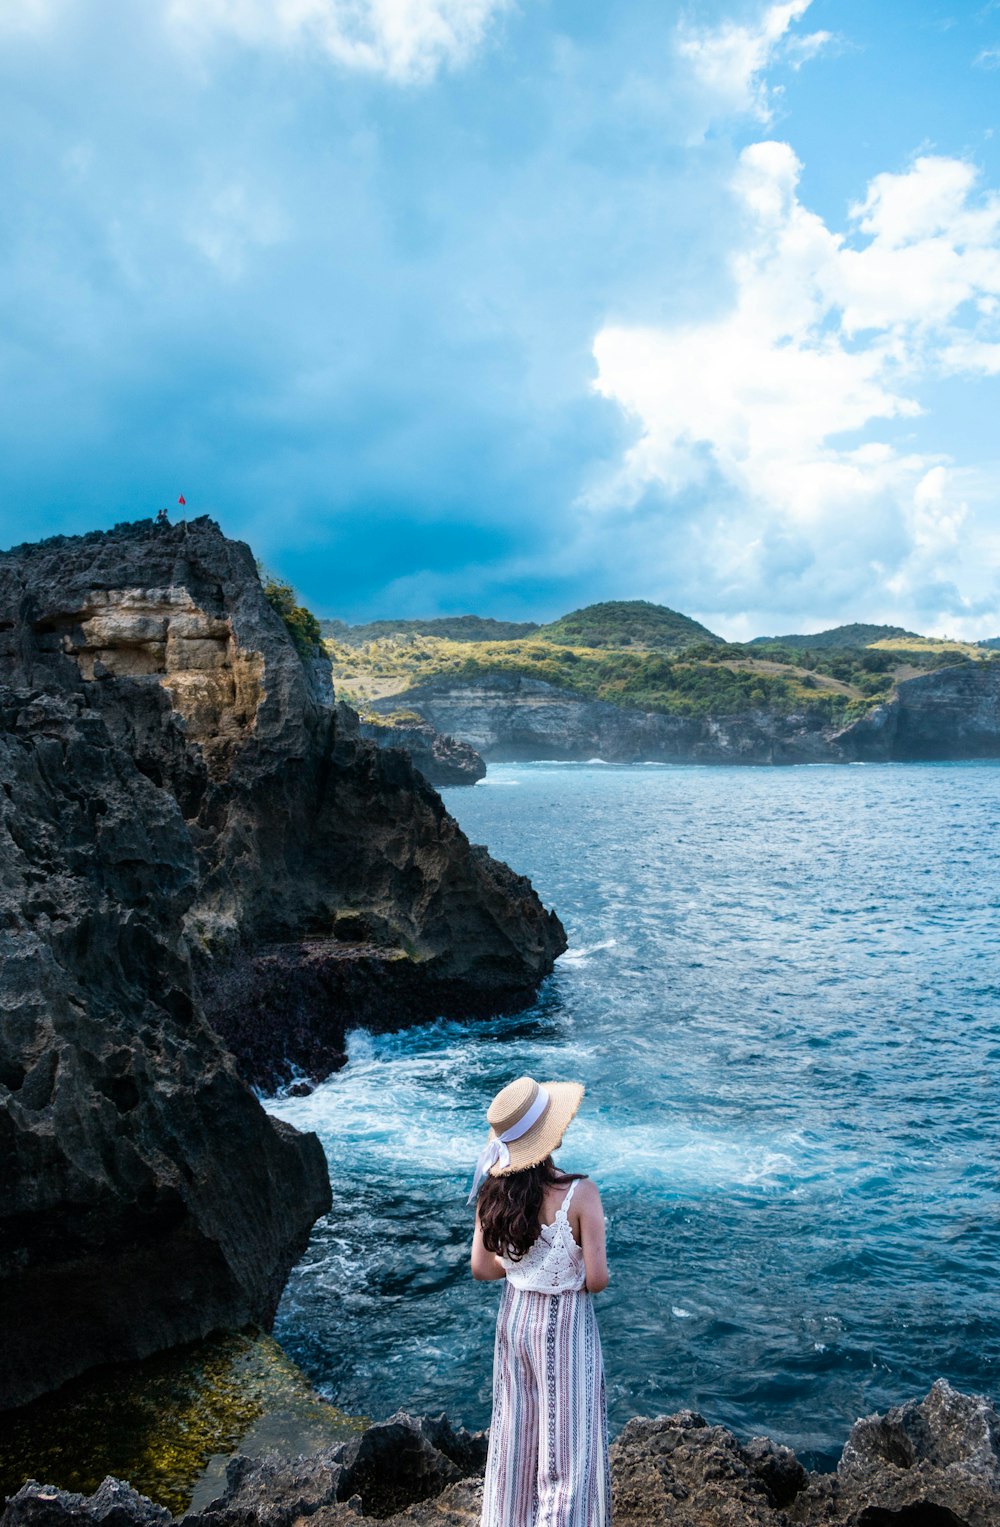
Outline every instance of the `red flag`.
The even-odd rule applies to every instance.
[[[186,505],[186,500],[183,495],[178,497],[178,505]]]

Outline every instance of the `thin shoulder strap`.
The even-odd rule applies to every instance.
[[[580,1179],[576,1178],[572,1182],[568,1192],[565,1197],[560,1208],[560,1213],[567,1214],[569,1209],[574,1192]]]

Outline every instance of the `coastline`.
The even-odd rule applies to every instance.
[[[45,594],[53,612],[11,645],[10,766],[25,816],[13,839],[25,883],[10,886],[11,907],[35,920],[34,934],[52,954],[52,993],[39,1020],[47,1051],[85,1056],[76,1074],[63,1065],[59,1086],[77,1086],[76,1112],[108,1147],[122,1184],[120,1202],[97,1199],[107,1186],[94,1175],[87,1294],[103,1310],[118,1243],[132,1245],[136,1223],[162,1237],[140,1266],[154,1314],[181,1312],[183,1321],[153,1324],[122,1278],[109,1297],[123,1330],[84,1352],[58,1331],[47,1353],[15,1310],[21,1372],[43,1388],[109,1355],[146,1352],[249,1319],[272,1320],[288,1267],[304,1246],[309,1225],[281,1221],[289,1202],[315,1219],[329,1202],[318,1141],[250,1109],[246,1077],[272,1082],[296,997],[308,1008],[302,1053],[280,1058],[318,1075],[340,1063],[345,1020],[398,1029],[401,1008],[419,1020],[421,1007],[469,1014],[522,1006],[565,945],[561,926],[524,880],[476,848],[403,758],[360,740],[353,715],[312,690],[313,677],[255,596],[244,553],[205,523],[182,535],[137,531],[76,544],[84,562],[107,555],[101,576],[121,581],[136,549],[161,568],[138,615],[127,600],[93,615],[88,591],[50,584],[45,548],[0,570]],[[671,1452],[700,1457],[718,1446],[768,1495],[750,1448],[687,1413],[688,1419],[627,1423],[621,1456],[639,1471],[669,1437]],[[202,1001],[206,969],[244,958],[251,984],[268,971],[263,1013],[254,1014],[260,1053],[246,1053]],[[55,1079],[29,1047],[4,1074],[13,1116],[24,1124],[25,1163],[44,1137],[36,1118],[54,1103]],[[260,1156],[262,1139],[276,1162],[266,1185],[281,1247],[248,1245],[246,1203],[262,1202],[248,1169]],[[181,551],[224,573],[217,609],[193,608]],[[48,1254],[67,1279],[64,1248],[39,1241],[22,1296],[44,1302]],[[153,1155],[133,1215],[131,1138],[159,1148],[160,1130],[169,1143],[166,1171]],[[45,1490],[23,1498],[17,1511],[100,1515],[104,1506],[67,1505]],[[211,669],[167,665],[170,641],[211,645]],[[224,1248],[235,1292],[220,1279],[213,1308],[198,1306],[217,1245]],[[181,1055],[190,1116],[182,1152],[177,1152],[177,1077],[162,1057]],[[42,823],[54,808],[66,815],[55,884]],[[354,1463],[325,1451],[313,1473],[355,1484]],[[78,937],[53,928],[52,904],[32,890],[43,879],[56,904],[77,918]],[[430,1451],[450,1458],[441,1427],[426,1418],[416,1426]],[[30,1201],[40,1226],[66,1225],[50,1202]],[[358,971],[369,1005],[328,974]],[[208,1244],[203,1258],[184,1252],[190,1222]],[[154,1412],[145,1433],[149,1451],[167,1446]],[[86,997],[113,985],[109,1009],[90,1012]],[[553,818],[549,802],[536,837],[548,849]],[[26,1007],[39,996],[23,975],[16,996]],[[704,841],[731,841],[733,815]],[[271,1508],[262,1496],[260,1513],[240,1505],[244,1527]],[[79,929],[99,927],[104,942],[92,949]],[[215,1514],[222,1523],[238,1510],[224,1495]],[[366,1448],[382,1447],[386,1431],[368,1428]],[[294,1426],[284,1446],[313,1447]],[[188,635],[168,636],[180,606]],[[295,1159],[311,1194],[295,1191]],[[77,1324],[87,1338],[101,1324],[86,1317]],[[89,877],[96,866],[102,877],[100,900]],[[221,1138],[202,1139],[206,1120]],[[83,1012],[99,1036],[79,1028]],[[59,1141],[82,1154],[83,1140]],[[51,769],[54,752],[70,766]],[[259,1445],[276,1441],[266,1426]]]
[[[851,1429],[834,1474],[806,1471],[792,1450],[760,1436],[742,1440],[693,1411],[630,1420],[611,1444],[613,1518],[618,1527],[885,1527],[994,1527],[1000,1513],[1000,1414],[987,1397],[961,1394],[939,1379],[925,1397],[858,1420]],[[11,1496],[0,1516],[0,1527],[166,1527],[178,1519],[193,1527],[292,1527],[308,1518],[318,1527],[349,1527],[359,1516],[400,1527],[474,1527],[480,1518],[487,1435],[453,1427],[444,1415],[417,1417],[402,1411],[345,1439],[308,1453],[271,1447],[252,1455],[240,1451],[199,1490],[192,1506],[176,1515],[123,1480],[108,1476],[88,1495],[31,1479]]]

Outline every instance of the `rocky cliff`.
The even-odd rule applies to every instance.
[[[435,727],[467,742],[488,760],[502,761],[603,759],[608,762],[635,762],[765,764],[1000,757],[1000,662],[965,662],[900,682],[890,702],[877,705],[849,728],[831,726],[822,713],[805,710],[784,714],[768,708],[751,708],[736,713],[693,716],[647,712],[590,699],[544,681],[510,673],[441,677],[382,702],[387,709],[406,705]]]
[[[692,717],[640,711],[586,698],[546,682],[510,673],[491,673],[472,678],[450,677],[432,681],[385,702],[386,708],[404,705],[415,710],[436,728],[468,742],[488,760],[509,761],[540,759],[579,760],[737,763],[748,764],[810,762],[830,756],[831,748],[821,725],[804,714],[779,715],[761,708],[730,716]]]
[[[359,723],[360,735],[384,748],[401,748],[427,780],[434,786],[472,785],[486,776],[486,766],[481,757],[470,744],[440,732],[414,714],[411,720],[392,717]]]
[[[692,1411],[629,1422],[610,1450],[615,1527],[914,1527],[995,1527],[1000,1518],[1000,1416],[986,1397],[962,1395],[940,1380],[925,1398],[855,1422],[835,1474],[809,1473],[791,1450],[760,1436],[744,1442]],[[391,1527],[477,1527],[481,1520],[485,1436],[451,1428],[445,1417],[414,1417],[401,1412],[326,1453],[293,1459],[236,1457],[229,1465],[225,1490],[201,1511],[184,1519],[188,1527],[297,1527],[350,1527],[361,1518],[385,1522]],[[0,1527],[170,1527],[170,1513],[110,1477],[89,1498],[30,1482],[9,1500]]]
[[[34,688],[0,691],[0,1004],[0,1349],[0,1406],[19,1404],[100,1360],[140,1355],[223,1326],[271,1320],[288,1271],[304,1248],[313,1221],[330,1204],[325,1164],[319,1143],[269,1119],[236,1073],[235,1065],[194,1004],[183,922],[197,892],[197,861],[189,832],[174,798],[147,779],[80,693],[53,694]]]
[[[972,661],[945,668],[901,682],[889,702],[874,707],[866,716],[834,736],[833,743],[848,758],[866,761],[950,760],[1000,757],[1000,661]]]
[[[259,1011],[255,1043],[271,1064],[336,1050],[360,990],[336,977],[364,949],[374,982],[383,968],[406,966],[406,1009],[385,1015],[394,1022],[431,1015],[441,988],[476,1012],[525,999],[565,945],[561,926],[524,881],[469,844],[430,787],[399,752],[383,752],[359,737],[353,713],[331,704],[327,667],[304,662],[263,594],[250,551],[201,519],[174,527],[146,522],[87,537],[61,538],[0,555],[0,824],[4,846],[0,874],[0,1181],[0,1406],[17,1404],[104,1359],[137,1356],[246,1320],[270,1323],[286,1275],[330,1196],[319,1142],[267,1118],[218,1035],[233,1016],[224,1000],[274,940],[294,965],[305,938],[325,1005],[299,1013],[297,1036],[287,1032],[287,991]]]

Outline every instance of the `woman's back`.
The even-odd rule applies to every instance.
[[[579,1237],[579,1221],[575,1215],[576,1226],[571,1219],[572,1201],[579,1179],[573,1179],[565,1191],[560,1184],[547,1189],[543,1203],[538,1238],[521,1258],[499,1256],[509,1283],[516,1288],[551,1294],[578,1291],[586,1286],[586,1267]],[[550,1212],[553,1218],[547,1222]]]

